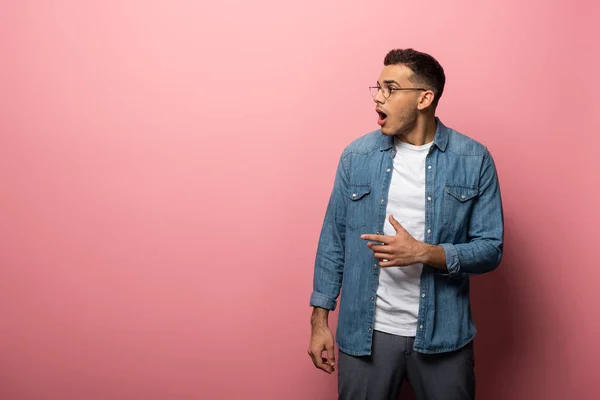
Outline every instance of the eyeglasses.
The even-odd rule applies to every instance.
[[[423,88],[400,88],[390,87],[386,85],[384,86],[376,85],[378,86],[371,86],[369,87],[372,97],[376,97],[379,91],[381,90],[383,95],[385,99],[389,98],[394,91],[409,91],[414,90],[427,91],[427,89]]]

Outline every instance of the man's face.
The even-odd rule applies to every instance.
[[[379,116],[378,123],[381,127],[382,134],[391,135],[405,134],[411,131],[415,126],[417,121],[419,100],[424,92],[419,90],[392,90],[394,89],[424,87],[408,80],[414,74],[410,69],[403,65],[389,65],[384,67],[378,80],[378,85],[383,88],[387,86],[392,89],[389,97],[385,98],[381,89],[374,98],[376,105],[376,110]]]

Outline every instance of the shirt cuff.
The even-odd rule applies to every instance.
[[[329,310],[335,310],[336,306],[336,300],[325,295],[321,293],[314,291],[311,295],[310,301],[310,305],[314,307],[320,307]]]
[[[442,275],[455,276],[460,274],[460,262],[457,251],[456,247],[452,244],[445,243],[439,245],[444,249],[446,260],[446,266],[448,273]]]

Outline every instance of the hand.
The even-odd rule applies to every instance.
[[[316,367],[330,374],[335,371],[334,339],[333,335],[328,326],[324,325],[320,326],[312,327],[311,341],[309,346],[308,353]],[[322,351],[326,351],[327,358],[322,357]]]
[[[367,245],[374,253],[374,257],[380,261],[379,265],[382,267],[403,266],[407,266],[422,262],[424,250],[424,243],[418,241],[409,234],[391,214],[389,220],[396,232],[396,236],[388,236],[368,234],[360,235],[362,239],[384,244],[368,243]]]

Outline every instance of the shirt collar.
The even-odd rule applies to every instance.
[[[441,151],[445,151],[447,147],[449,134],[448,132],[448,128],[442,123],[438,117],[435,117],[436,122],[437,126],[436,131],[434,138],[434,143]],[[390,150],[394,145],[394,138],[395,137],[381,134],[381,151]]]

